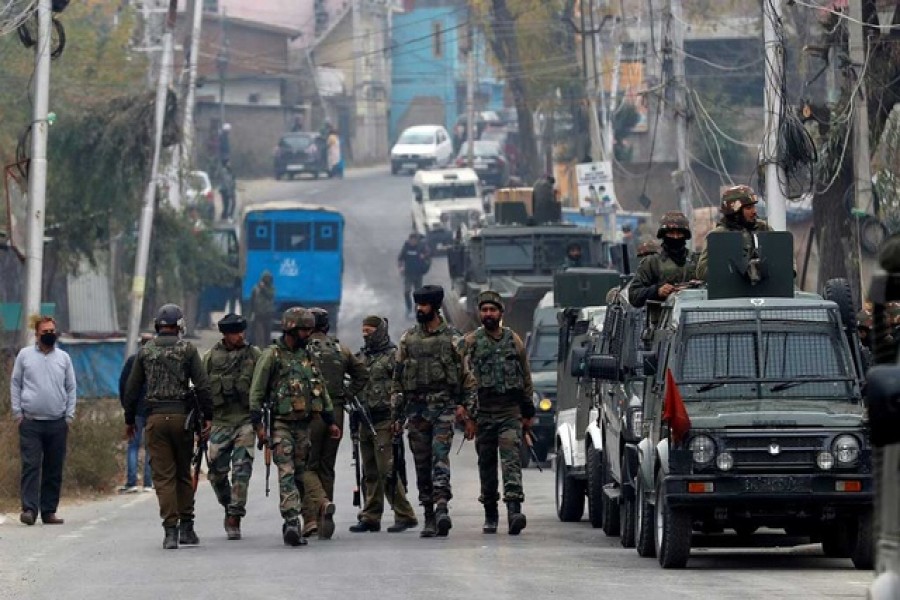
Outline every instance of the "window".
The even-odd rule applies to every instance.
[[[434,22],[432,26],[433,34],[432,33],[433,45],[433,54],[435,58],[441,58],[443,54],[443,30],[441,22]]]
[[[334,251],[338,249],[340,244],[339,225],[337,222],[318,222],[314,224],[315,228],[315,249],[318,251]]]
[[[310,250],[311,246],[311,223],[275,223],[275,250],[280,251],[297,252]]]
[[[247,246],[248,250],[271,250],[271,227],[269,221],[247,221]]]

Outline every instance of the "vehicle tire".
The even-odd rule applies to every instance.
[[[400,170],[398,165],[396,165],[392,163],[391,168],[391,174],[394,175],[398,175]]]
[[[602,452],[589,446],[586,457],[587,491],[589,521],[594,529],[602,526],[603,512],[603,488],[604,482],[602,470]]]
[[[611,499],[603,493],[601,488],[602,508],[602,528],[605,534],[610,537],[618,536],[620,532],[620,514],[619,501]],[[603,466],[603,486],[608,482],[612,483],[611,471],[608,466],[607,461],[606,454],[604,453],[602,462]]]
[[[855,528],[850,533],[851,548],[850,557],[856,569],[861,570],[870,570],[874,568],[875,548],[875,542],[873,533],[874,529],[873,524],[874,519],[872,509],[859,516],[855,524]]]
[[[620,541],[623,548],[635,548],[636,532],[635,522],[636,502],[634,498],[630,499],[623,495],[622,499],[619,505],[620,509]]]
[[[585,492],[584,482],[575,479],[570,476],[563,456],[559,453],[556,458],[556,479],[555,486],[556,508],[559,519],[564,522],[576,522],[580,521],[584,511]]]
[[[654,507],[648,503],[641,476],[639,474],[636,479],[636,501],[634,525],[635,529],[635,547],[640,557],[651,558],[655,556],[656,551],[654,538],[655,526],[655,514]]]
[[[875,217],[866,215],[859,224],[860,232],[859,230],[860,247],[870,256],[877,256],[878,251],[884,239],[888,237],[890,233],[884,223]]]
[[[837,305],[845,333],[855,332],[857,328],[857,321],[853,298],[852,290],[849,281],[844,278],[834,278],[825,282],[823,293],[824,300],[834,301]]]
[[[826,556],[832,558],[850,558],[852,551],[852,544],[855,538],[855,534],[847,530],[853,527],[854,523],[844,522],[836,522],[823,529],[821,536],[821,542],[823,551]]]
[[[657,476],[656,489],[656,514],[655,541],[657,557],[660,565],[664,568],[684,568],[690,555],[692,528],[690,515],[686,511],[670,508],[666,500],[663,478],[661,474]]]

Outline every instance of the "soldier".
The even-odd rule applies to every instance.
[[[635,307],[639,308],[645,305],[648,300],[663,301],[676,290],[676,285],[696,279],[696,266],[686,246],[686,242],[692,237],[687,219],[682,213],[675,211],[665,213],[660,222],[656,237],[662,240],[662,249],[658,255],[651,255],[642,259],[637,271],[629,287],[628,301]]]
[[[202,422],[202,437],[208,440],[213,416],[213,407],[209,383],[198,352],[190,342],[180,339],[179,334],[184,328],[183,310],[175,304],[166,304],[160,308],[154,323],[157,335],[140,349],[126,384],[125,399],[126,436],[130,439],[135,433],[135,414],[137,401],[145,384],[145,399],[148,409],[146,432],[148,449],[151,459],[153,483],[158,499],[165,535],[163,545],[164,549],[177,549],[179,544],[192,545],[200,544],[194,529],[194,493],[190,468],[194,438],[193,429],[186,427],[185,418],[192,408],[187,402],[191,382],[198,398]]]
[[[300,488],[313,497],[314,505],[319,507],[318,519],[320,536],[323,530],[333,530],[334,504],[328,499],[316,474],[305,472],[309,441],[309,423],[317,414],[326,424],[332,437],[338,439],[342,433],[334,422],[332,403],[322,377],[308,348],[308,339],[312,332],[315,320],[309,311],[301,307],[293,307],[286,310],[282,317],[283,335],[263,351],[255,369],[250,391],[250,409],[251,421],[256,429],[259,448],[268,443],[267,434],[262,422],[262,408],[264,403],[271,407],[273,422],[273,459],[278,471],[281,513],[284,520],[283,538],[286,545],[295,546],[308,544],[301,534],[299,519],[302,503]]]
[[[529,429],[536,410],[532,401],[533,388],[530,370],[524,346],[519,336],[510,329],[501,325],[504,307],[500,295],[493,291],[484,291],[477,297],[482,326],[465,336],[464,353],[478,386],[477,432],[476,442],[481,489],[480,501],[484,506],[485,517],[483,533],[496,533],[499,524],[497,462],[499,452],[503,483],[503,500],[507,506],[509,535],[518,535],[526,525],[526,518],[520,509],[524,498],[522,486],[520,455],[523,430]]]
[[[738,185],[727,188],[723,193],[720,206],[721,219],[719,223],[709,234],[728,231],[739,232],[743,234],[745,258],[749,257],[754,245],[753,233],[773,231],[766,222],[757,218],[756,204],[758,203],[758,197],[750,187],[745,185]],[[705,280],[707,276],[708,266],[708,242],[700,256],[697,268],[697,278]]]
[[[637,250],[637,258],[642,259],[647,256],[656,255],[659,253],[659,247],[653,240],[648,240],[638,245]]]
[[[414,292],[417,325],[405,332],[400,340],[392,385],[392,431],[397,434],[409,419],[409,443],[415,462],[419,500],[424,509],[425,525],[420,533],[421,537],[447,536],[452,525],[448,510],[448,502],[452,497],[450,481],[449,453],[452,442],[454,419],[463,420],[474,411],[476,399],[475,381],[465,366],[460,350],[461,335],[444,321],[439,312],[444,294],[443,288],[436,285],[427,285]]]
[[[268,346],[270,341],[270,334],[275,313],[275,290],[273,284],[273,276],[268,270],[264,270],[259,280],[252,290],[249,305],[249,319],[251,328],[250,343],[260,347]]]
[[[582,267],[582,248],[580,243],[576,242],[572,242],[567,245],[566,254],[564,265],[564,268],[571,268]]]
[[[309,348],[323,377],[333,405],[334,423],[343,430],[345,394],[356,395],[365,387],[368,380],[368,372],[364,364],[335,338],[327,335],[330,327],[328,312],[321,308],[311,308],[315,323],[313,332],[309,339]],[[310,445],[306,472],[317,474],[327,498],[334,499],[335,466],[340,439],[333,439],[329,436],[324,422],[320,419],[313,419],[310,423],[309,431]],[[317,520],[317,508],[308,495],[304,500],[302,517],[304,521],[303,536],[307,537],[319,531]],[[328,538],[332,535],[325,531],[321,537]],[[345,389],[345,377],[349,378],[349,386]]]
[[[392,447],[390,387],[396,362],[396,348],[389,336],[387,319],[377,316],[368,316],[363,320],[362,331],[365,345],[357,355],[368,369],[369,379],[360,397],[368,412],[375,430],[375,437],[367,427],[359,427],[360,451],[365,480],[365,503],[360,513],[358,523],[348,528],[352,532],[359,533],[380,530],[385,495],[394,512],[394,524],[387,528],[388,532],[394,533],[418,526],[415,513],[407,498],[403,483],[398,477],[391,494],[385,494],[386,480],[394,469]]]
[[[209,377],[213,401],[213,424],[208,451],[209,472],[208,477],[218,500],[225,510],[224,527],[229,540],[241,540],[240,522],[246,513],[247,490],[253,467],[255,434],[250,420],[249,403],[249,392],[255,366],[262,352],[256,347],[245,343],[243,333],[248,325],[243,316],[228,313],[218,323],[218,328],[224,337],[203,356],[203,365]],[[229,483],[229,471],[233,476]]]

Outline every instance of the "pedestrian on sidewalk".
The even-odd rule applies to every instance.
[[[19,521],[33,526],[39,513],[43,524],[61,524],[65,521],[56,515],[60,497],[68,429],[75,417],[76,397],[76,382],[73,364],[68,353],[55,347],[58,336],[56,322],[52,316],[40,316],[35,323],[35,344],[22,348],[16,357],[10,387],[12,417],[18,426],[22,466],[21,481],[22,510]]]
[[[149,454],[144,443],[143,433],[145,428],[148,411],[145,399],[146,386],[142,386],[138,397],[135,418],[135,435],[128,440],[127,453],[127,466],[126,483],[118,488],[118,493],[137,493],[143,490],[137,487],[137,475],[140,449],[144,448],[143,491],[149,491],[153,489],[151,468]],[[125,392],[127,381],[133,367],[137,352],[128,357],[124,365],[119,378],[119,397],[121,405],[125,409]],[[140,337],[140,343],[143,347],[153,336],[149,333],[142,333]]]

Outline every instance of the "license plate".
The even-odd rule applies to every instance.
[[[413,162],[402,163],[402,168],[410,169],[414,169],[418,167],[418,164]]]
[[[805,478],[783,477],[759,477],[757,478],[748,478],[743,480],[743,491],[747,493],[806,493],[811,492],[811,485],[809,479]]]

